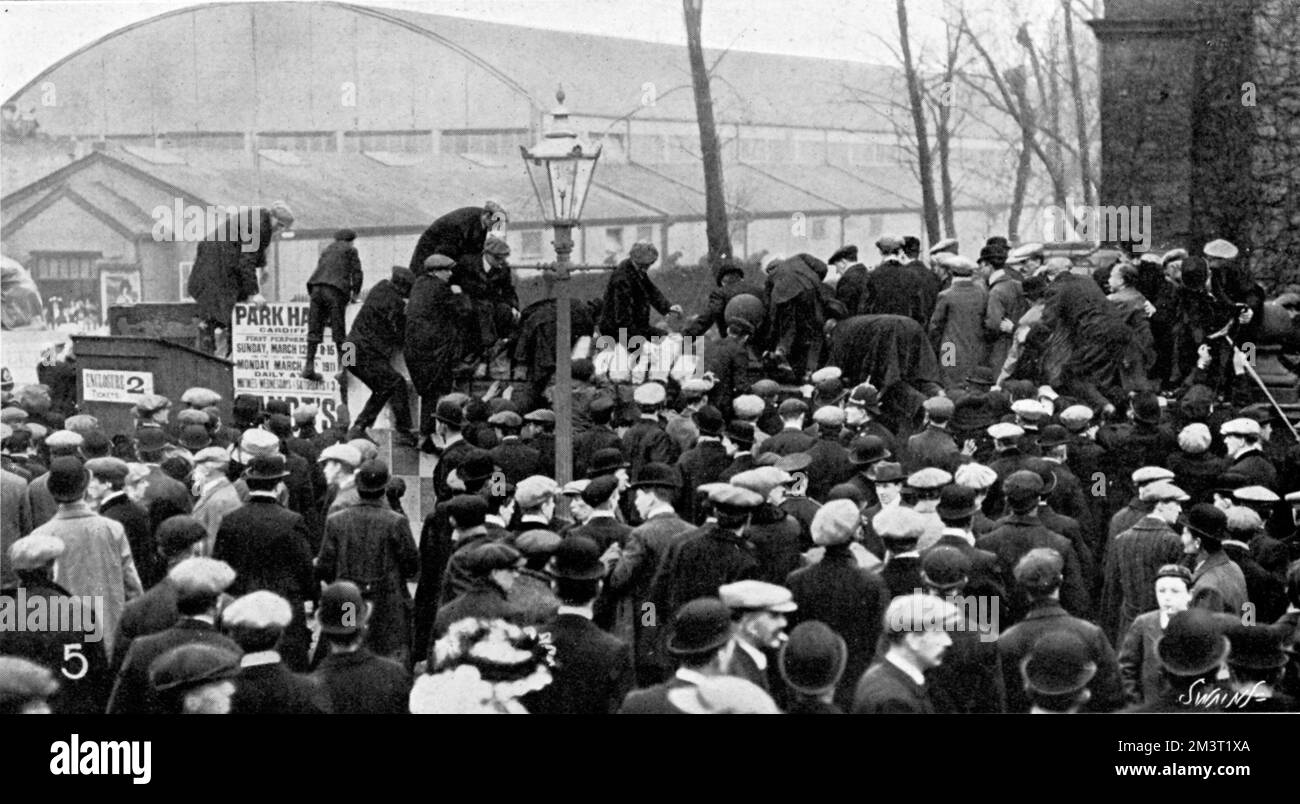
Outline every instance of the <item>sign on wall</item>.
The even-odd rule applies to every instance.
[[[336,375],[339,371],[339,358],[335,346],[329,338],[319,346],[316,357],[316,369],[324,378],[323,382],[312,382],[299,377],[305,360],[309,303],[237,304],[233,311],[230,359],[234,362],[233,383],[235,396],[245,394],[261,398],[263,405],[271,399],[287,401],[291,409],[307,404],[317,404],[321,412],[317,425],[328,426],[334,422],[340,398]]]
[[[154,380],[152,372],[86,369],[82,369],[83,397],[85,401],[117,403],[135,405],[143,395],[154,394]]]

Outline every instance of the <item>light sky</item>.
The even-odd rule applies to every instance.
[[[888,0],[704,0],[703,32],[706,46],[891,64],[897,63],[879,37],[893,43],[897,35],[896,5]],[[30,2],[0,2],[0,98],[6,98],[59,59],[118,29],[174,9],[205,4],[180,0],[104,2],[100,0],[34,0]],[[685,44],[681,0],[372,0],[361,5],[406,9],[506,23]],[[937,53],[942,46],[944,29],[941,19],[954,0],[909,0],[908,6],[914,35],[923,51]],[[993,13],[1008,0],[971,1],[980,10]],[[1030,4],[1055,5],[1055,0],[1019,0]]]

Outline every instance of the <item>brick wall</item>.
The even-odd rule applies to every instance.
[[[1300,283],[1300,6],[1293,0],[1261,0],[1254,16],[1254,68],[1250,80],[1255,83],[1257,104],[1254,110],[1254,141],[1251,153],[1254,199],[1250,229],[1251,239],[1255,246],[1251,264],[1258,278],[1277,290],[1288,284]]]

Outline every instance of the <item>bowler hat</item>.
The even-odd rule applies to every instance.
[[[971,370],[966,379],[966,385],[970,387],[987,389],[991,387],[996,380],[992,369],[981,366]]]
[[[726,437],[735,444],[745,447],[753,446],[754,440],[754,428],[751,423],[739,421],[733,421],[727,424],[725,431]]]
[[[1176,676],[1196,676],[1206,674],[1220,665],[1229,651],[1229,640],[1221,632],[1221,627],[1213,614],[1207,610],[1195,607],[1175,614],[1170,618],[1162,636],[1156,639],[1154,647],[1158,659],[1167,672]]]
[[[486,450],[480,449],[474,449],[468,453],[456,470],[459,477],[464,483],[473,483],[490,478],[495,470],[495,465],[490,453]]]
[[[605,566],[600,560],[600,550],[595,541],[586,536],[567,536],[556,548],[548,568],[549,573],[557,579],[580,580],[595,580],[605,577]]]
[[[184,427],[180,437],[180,445],[191,451],[197,451],[211,445],[211,437],[206,428],[200,425],[192,425]]]
[[[434,416],[436,420],[455,427],[460,427],[464,424],[463,410],[460,404],[455,401],[444,398],[437,403]]]
[[[1250,669],[1263,670],[1280,668],[1287,664],[1288,658],[1283,648],[1283,638],[1281,633],[1272,626],[1235,624],[1228,630],[1227,635],[1230,642],[1229,665]]]
[[[165,434],[160,427],[144,427],[137,430],[135,438],[137,451],[152,453],[164,450],[168,445]]]
[[[47,489],[56,502],[64,503],[77,501],[83,497],[89,482],[90,475],[79,458],[64,455],[51,461],[46,483]]]
[[[1200,503],[1193,506],[1178,520],[1178,524],[1189,529],[1197,538],[1207,538],[1215,540],[1222,540],[1226,529],[1227,519],[1225,512],[1210,503]]]
[[[1071,439],[1067,430],[1062,426],[1058,424],[1050,424],[1042,429],[1040,435],[1038,442],[1040,447],[1049,448],[1069,443]]]
[[[364,627],[370,612],[370,608],[357,584],[345,580],[332,583],[321,592],[318,616],[322,632],[328,634],[349,635],[358,633]]]
[[[1055,630],[1046,632],[1035,641],[1029,652],[1020,663],[1021,672],[1027,688],[1032,692],[1050,696],[1070,695],[1085,688],[1097,671],[1097,664],[1090,658],[1087,646],[1077,634],[1068,630]]]
[[[864,473],[868,479],[875,483],[895,483],[902,482],[907,478],[900,463],[888,461],[882,461],[874,464]]]
[[[1160,421],[1161,410],[1158,396],[1152,392],[1141,392],[1134,396],[1131,402],[1134,420],[1142,423],[1155,424]]]
[[[158,527],[155,536],[155,541],[164,555],[169,557],[177,555],[199,541],[205,539],[208,535],[205,526],[195,518],[188,515],[179,514],[166,518]]]
[[[799,624],[790,632],[788,641],[782,646],[778,658],[778,668],[782,678],[795,691],[809,695],[816,695],[836,686],[842,677],[847,663],[848,652],[845,640],[822,621],[811,620]]]
[[[921,561],[921,577],[927,585],[940,590],[956,589],[967,583],[971,569],[971,563],[968,557],[957,548],[945,545],[937,545],[927,550]]]
[[[357,492],[364,494],[373,494],[382,493],[386,490],[390,475],[389,468],[383,460],[373,459],[361,464],[356,473]]]
[[[720,436],[725,423],[721,412],[715,407],[711,405],[705,405],[694,414],[694,421],[699,430],[701,435]]]
[[[959,520],[974,516],[979,509],[975,502],[976,495],[975,490],[960,484],[953,483],[944,487],[940,493],[940,497],[936,512],[941,520]]]
[[[252,457],[245,471],[245,478],[252,480],[272,480],[284,478],[290,474],[287,469],[285,456],[277,453],[273,455]]]
[[[588,478],[595,478],[605,474],[611,474],[621,468],[625,468],[629,466],[621,450],[615,447],[611,447],[595,451],[588,466]]]
[[[672,623],[672,633],[667,642],[668,653],[678,656],[708,653],[725,645],[732,638],[731,610],[719,598],[707,597],[693,600],[685,604],[675,613]]]
[[[584,503],[593,507],[600,505],[608,501],[618,487],[618,480],[612,475],[606,474],[591,480],[585,488],[581,491],[580,496]]]
[[[850,462],[855,465],[862,466],[873,464],[893,456],[881,438],[873,435],[865,435],[854,439],[850,446]]]
[[[646,463],[642,468],[635,479],[630,485],[631,488],[665,487],[675,489],[680,488],[681,481],[675,468],[666,464],[657,462]]]
[[[462,494],[452,497],[445,505],[445,511],[448,517],[453,520],[456,528],[465,529],[483,525],[488,509],[487,501],[477,494]]]

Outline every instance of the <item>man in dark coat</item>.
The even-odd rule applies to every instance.
[[[724,417],[729,418],[733,416],[732,404],[735,399],[745,393],[752,383],[750,340],[755,330],[749,322],[735,317],[724,326],[725,337],[708,345],[704,353],[704,370],[714,375],[715,381],[708,394],[710,403],[721,411]]]
[[[15,613],[17,618],[27,618],[31,612],[47,612],[43,628],[25,628],[10,621],[0,631],[0,656],[22,657],[58,673],[62,669],[59,692],[51,702],[53,711],[60,714],[97,714],[102,712],[112,680],[102,638],[94,638],[95,629],[105,628],[100,615],[89,602],[77,597],[53,581],[54,564],[65,551],[62,539],[46,534],[35,534],[16,541],[4,561],[12,565],[18,578],[17,586],[0,588],[0,607]]]
[[[973,279],[974,265],[966,258],[953,258],[947,262],[952,276],[952,285],[939,294],[928,325],[931,338],[939,355],[946,390],[954,395],[973,369],[984,363],[988,347],[984,335],[983,322],[987,307],[988,293],[984,286]]]
[[[856,683],[873,658],[882,627],[884,611],[889,601],[889,593],[884,583],[876,573],[861,568],[849,548],[860,527],[859,511],[850,500],[834,500],[823,506],[813,520],[812,533],[814,544],[826,547],[821,562],[792,572],[785,581],[785,586],[790,589],[799,608],[789,616],[791,627],[812,619],[824,622],[845,640],[848,651],[844,674],[836,688],[835,700],[843,708],[851,707]]]
[[[819,365],[823,342],[823,326],[827,316],[821,290],[827,273],[827,266],[821,260],[806,253],[801,253],[789,259],[777,262],[770,266],[765,288],[764,299],[769,318],[765,343],[775,354],[778,360],[787,360],[797,382],[801,380]]]
[[[490,451],[493,461],[502,470],[508,483],[517,484],[526,478],[540,473],[551,468],[543,465],[540,452],[522,441],[520,434],[524,422],[517,412],[504,410],[490,416],[489,422],[496,430],[500,443]]]
[[[675,464],[680,455],[680,448],[666,431],[658,414],[666,399],[666,392],[663,386],[655,382],[648,382],[638,387],[634,393],[634,400],[640,412],[640,418],[623,434],[622,445],[624,454],[630,464],[629,471],[631,477],[636,480],[644,466],[651,463]]]
[[[711,678],[728,674],[736,648],[733,636],[731,613],[727,606],[714,596],[692,600],[673,614],[671,632],[666,642],[666,649],[680,666],[668,680],[628,693],[618,714],[682,714],[688,711],[673,701],[676,696],[696,690]]]
[[[410,617],[411,599],[407,583],[416,577],[419,569],[419,558],[407,518],[389,508],[384,498],[389,479],[388,467],[383,461],[373,460],[362,463],[357,472],[357,487],[361,502],[331,515],[326,521],[324,538],[316,564],[317,578],[327,584],[339,580],[350,581],[359,587],[371,606],[366,644],[376,654],[407,664],[411,633]]]
[[[1023,621],[1004,631],[998,640],[1007,697],[1007,713],[1022,713],[1030,710],[1020,672],[1020,664],[1039,637],[1050,631],[1067,630],[1076,633],[1089,647],[1089,659],[1097,663],[1098,671],[1090,686],[1092,693],[1089,710],[1099,712],[1111,711],[1123,705],[1124,698],[1116,653],[1101,628],[1087,621],[1070,615],[1060,602],[1063,565],[1060,554],[1049,549],[1037,548],[1028,552],[1015,566],[1014,575],[1016,586],[1028,594],[1031,603]]]
[[[391,360],[394,354],[403,349],[407,329],[406,300],[411,296],[414,274],[407,269],[394,265],[391,278],[379,281],[369,292],[348,333],[347,343],[351,345],[352,363],[344,367],[370,389],[370,396],[360,412],[354,417],[353,428],[355,436],[363,436],[366,430],[374,424],[385,404],[391,405],[396,442],[404,446],[415,446],[415,438],[410,432],[412,425],[410,409],[409,388],[404,377],[392,367]]]
[[[169,575],[175,568],[186,560],[199,554],[208,533],[201,523],[189,516],[177,515],[164,520],[157,529],[158,550],[169,574],[147,589],[143,595],[127,603],[118,624],[118,631],[111,660],[114,673],[119,669],[132,641],[138,638],[163,631],[173,626],[179,617],[177,602],[178,596],[178,583]]]
[[[807,450],[809,461],[807,472],[806,496],[814,500],[825,500],[827,495],[834,486],[847,482],[856,474],[857,468],[851,461],[849,451],[840,441],[840,433],[845,419],[843,410],[835,406],[823,406],[814,412],[813,419],[817,426],[817,439]]]
[[[708,497],[717,519],[676,540],[669,548],[661,561],[650,591],[650,599],[658,611],[675,611],[690,600],[716,594],[718,587],[739,580],[758,578],[760,567],[756,547],[743,536],[752,515],[764,502],[757,493],[728,484],[715,487]]]
[[[329,652],[315,672],[316,681],[326,690],[335,714],[406,714],[409,710],[409,694],[413,681],[410,672],[401,663],[374,654],[364,643],[371,610],[359,587],[347,581],[338,581],[322,590],[319,616],[322,638],[328,645]]]
[[[1224,423],[1220,429],[1225,441],[1225,445],[1230,462],[1226,471],[1242,475],[1250,481],[1246,485],[1260,485],[1277,492],[1277,470],[1265,455],[1260,445],[1261,429],[1257,421],[1250,418],[1237,418]]]
[[[716,288],[710,291],[707,302],[706,313],[697,316],[683,331],[683,335],[696,337],[702,336],[716,325],[719,335],[725,335],[727,326],[730,322],[726,321],[726,310],[729,302],[734,298],[741,295],[751,295],[761,300],[763,296],[763,290],[761,286],[746,279],[744,268],[729,257],[724,257],[719,263],[714,274]]]
[[[593,623],[593,606],[600,593],[605,570],[598,545],[586,537],[570,535],[557,548],[550,568],[554,588],[561,605],[555,618],[540,629],[555,647],[556,666],[552,671],[552,683],[524,700],[525,707],[532,714],[610,714],[617,710],[634,683],[633,657],[629,644],[603,631]]]
[[[660,333],[650,327],[649,314],[651,306],[664,316],[672,312],[681,313],[681,307],[671,303],[648,276],[648,270],[659,257],[658,250],[649,242],[638,242],[632,246],[628,258],[619,263],[611,273],[605,289],[598,328],[602,336],[611,338],[618,343],[624,337],[627,348],[632,349],[631,339],[638,336],[648,339]]]
[[[160,712],[161,704],[149,681],[149,668],[153,661],[171,649],[188,643],[204,643],[226,648],[237,654],[241,652],[239,646],[218,631],[215,625],[219,599],[235,578],[234,570],[224,562],[208,558],[194,557],[178,563],[169,574],[168,581],[175,589],[177,615],[172,625],[165,630],[134,639],[120,661],[114,659],[119,668],[107,709],[108,714],[144,714]]]
[[[936,597],[918,592],[895,597],[885,612],[884,653],[861,677],[854,694],[853,714],[933,714],[935,710],[926,687],[925,673],[940,665],[952,641],[946,629],[958,617],[958,611],[950,604]]]
[[[577,478],[587,477],[592,459],[598,451],[613,448],[622,449],[622,439],[611,425],[615,405],[613,400],[607,397],[600,397],[592,401],[589,410],[592,425],[587,430],[576,435],[573,440],[573,476]]]
[[[88,460],[85,467],[91,472],[92,478],[88,491],[90,497],[99,499],[99,514],[120,523],[123,527],[134,558],[143,588],[147,590],[162,579],[167,569],[162,564],[148,513],[130,500],[125,490],[125,482],[128,472],[128,465],[118,458],[103,457]]]
[[[523,623],[525,613],[509,602],[508,595],[520,570],[521,554],[509,545],[498,543],[487,543],[468,549],[464,567],[473,580],[465,592],[440,608],[434,620],[433,631],[434,640],[443,636],[451,625],[466,618],[501,619],[517,623]]]
[[[938,714],[1001,713],[1005,707],[1004,685],[997,647],[998,615],[993,608],[998,602],[964,595],[972,566],[963,552],[954,547],[936,545],[928,550],[922,560],[921,578],[926,593],[952,602],[963,601],[963,610],[959,610],[958,627],[950,632],[952,644],[944,656],[942,664],[926,672],[926,682],[932,702]]]
[[[245,594],[258,590],[268,590],[289,601],[294,620],[286,627],[281,650],[290,668],[307,669],[310,637],[306,623],[305,602],[317,600],[319,590],[313,570],[309,538],[303,516],[280,506],[275,488],[287,474],[284,456],[277,454],[269,457],[257,457],[251,461],[244,478],[250,490],[248,503],[223,517],[213,548],[213,557],[227,562],[236,571],[236,580],[231,589],[232,594]]]
[[[834,253],[827,262],[829,266],[836,268],[840,277],[836,285],[836,297],[844,307],[849,315],[859,314],[869,272],[863,264],[858,261],[858,248],[854,244],[843,247]]]
[[[433,444],[429,438],[434,429],[434,414],[438,399],[451,391],[453,365],[457,355],[457,330],[461,304],[449,281],[454,264],[450,258],[440,253],[429,256],[429,265],[416,272],[407,309],[405,340],[405,355],[413,386],[421,401],[420,433],[426,438],[421,448],[428,451]]]
[[[488,201],[481,207],[464,207],[456,209],[436,219],[420,237],[408,266],[412,273],[418,276],[426,264],[426,259],[435,254],[445,256],[462,269],[477,269],[480,265],[486,240],[490,231],[504,224],[507,219],[506,213],[496,202]]]
[[[883,237],[876,242],[882,257],[882,263],[867,276],[863,298],[859,301],[859,311],[850,311],[850,315],[862,314],[879,315],[896,315],[909,317],[923,327],[929,325],[929,312],[926,308],[926,294],[930,291],[929,282],[919,283],[915,272],[905,264],[902,240],[892,237]]]
[[[927,399],[923,405],[925,412],[925,426],[921,431],[909,437],[906,452],[908,461],[903,464],[906,471],[913,472],[925,467],[936,467],[952,472],[961,461],[960,449],[948,429],[948,423],[954,412],[954,404],[949,398],[939,396]]]
[[[695,446],[685,451],[678,460],[677,466],[682,480],[682,492],[674,507],[688,520],[698,525],[703,524],[703,511],[696,506],[697,489],[705,484],[719,481],[722,474],[732,462],[721,440],[724,420],[719,410],[711,405],[706,405],[694,414],[693,418],[700,434]]]
[[[269,208],[241,207],[236,215],[227,217],[198,244],[194,262],[187,284],[187,294],[197,301],[201,337],[204,349],[222,357],[230,355],[230,335],[233,306],[242,302],[263,303],[258,273],[266,264],[266,253],[273,236],[292,225],[294,217],[283,201],[277,201]]]
[[[292,621],[293,615],[289,601],[269,590],[261,589],[238,598],[222,611],[222,624],[244,653],[240,660],[240,671],[235,680],[235,691],[231,701],[231,714],[328,714],[331,710],[328,693],[318,679],[292,671],[281,659],[282,634]]]
[[[357,235],[352,229],[341,229],[335,235],[335,239],[320,255],[316,268],[307,283],[310,300],[306,356],[301,377],[310,381],[320,382],[324,379],[315,369],[315,358],[318,347],[323,341],[323,327],[329,326],[341,362],[346,356],[343,346],[346,332],[346,308],[349,303],[356,303],[363,284],[363,274],[359,256],[353,242]]]

